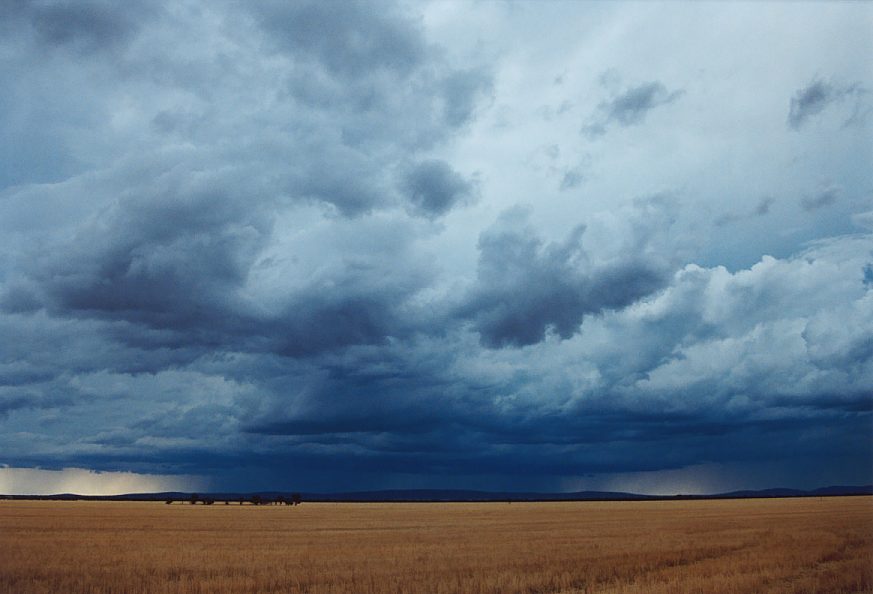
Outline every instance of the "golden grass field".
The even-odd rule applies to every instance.
[[[523,592],[534,593],[740,593],[873,592],[873,497],[640,502],[377,504],[305,504],[295,507],[165,505],[161,503],[0,501],[0,593],[230,593],[295,592],[360,594],[376,592],[471,593]]]

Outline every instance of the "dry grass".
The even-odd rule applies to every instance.
[[[506,592],[739,593],[873,592],[873,497],[847,498],[674,502],[431,504],[305,504],[294,507],[164,505],[160,503],[0,501],[0,593],[169,593],[256,592],[367,593],[371,592],[484,593]]]

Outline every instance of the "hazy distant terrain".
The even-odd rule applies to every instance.
[[[751,498],[843,496],[873,495],[873,485],[857,486],[830,486],[809,490],[785,488],[733,491],[724,493],[659,495],[608,491],[544,492],[494,491],[435,489],[404,489],[315,493],[298,493],[278,491],[238,492],[212,492],[201,494],[185,492],[132,493],[113,495],[83,495],[72,493],[59,493],[48,495],[0,495],[0,498],[17,499],[143,501],[169,501],[175,503],[188,503],[192,502],[200,504],[208,502],[253,503],[255,499],[262,504],[292,502],[296,497],[309,502],[417,502],[560,501],[598,501],[696,499],[726,499]]]
[[[306,503],[300,506],[166,505],[155,502],[0,501],[0,591],[20,594],[142,592],[174,594],[294,592],[353,594],[380,592],[515,592],[732,593],[873,592],[873,497],[823,498],[702,501],[403,504]]]

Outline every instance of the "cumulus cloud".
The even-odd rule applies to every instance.
[[[660,310],[664,300],[672,300],[685,290],[696,285],[702,299],[695,302],[695,309],[682,313],[684,330],[671,358],[650,370],[635,384],[635,388],[656,393],[663,391],[688,390],[687,405],[698,406],[691,394],[708,393],[710,398],[735,398],[747,407],[760,400],[799,406],[832,406],[838,409],[850,402],[870,402],[863,386],[870,380],[871,362],[859,334],[820,334],[816,328],[828,328],[834,315],[849,315],[854,319],[869,298],[859,282],[862,253],[871,240],[867,237],[820,245],[786,261],[765,257],[750,269],[731,274],[723,269],[705,270],[692,266],[678,273],[673,286],[660,297],[640,310],[640,314],[649,307]],[[826,354],[832,350],[855,361],[851,371]],[[831,308],[837,294],[842,295],[839,314]],[[868,315],[858,318],[860,328],[866,328]],[[807,291],[816,291],[817,296],[803,295]],[[842,394],[839,398],[825,396],[834,393]]]
[[[289,232],[288,221],[323,210],[329,216],[364,218],[406,202],[414,213],[435,218],[470,200],[474,186],[443,161],[424,158],[407,167],[411,155],[445,141],[472,117],[480,91],[489,85],[487,72],[455,69],[425,43],[415,23],[392,5],[377,12],[362,4],[268,3],[223,15],[245,34],[270,40],[275,54],[260,70],[244,72],[216,64],[214,55],[194,52],[187,60],[203,72],[222,67],[224,76],[208,86],[190,78],[156,46],[104,68],[121,70],[145,61],[142,73],[125,73],[146,92],[127,107],[129,120],[148,140],[145,150],[125,149],[98,169],[55,184],[25,185],[10,190],[2,207],[18,257],[11,265],[17,280],[4,288],[2,302],[6,312],[45,310],[54,315],[112,320],[156,331],[150,340],[183,341],[203,345],[233,342],[252,349],[250,335],[263,336],[266,348],[296,355],[345,344],[377,342],[398,329],[396,307],[420,285],[421,272],[402,279],[371,274],[388,263],[366,252],[338,254],[337,265],[313,270],[309,284],[288,286],[281,303],[264,304],[252,279],[267,276],[262,267],[281,262],[264,254]],[[258,56],[216,22],[192,21],[209,45],[222,48],[244,61]],[[155,18],[141,34],[152,40],[176,23]],[[76,139],[80,160],[96,141],[91,131],[80,130]],[[51,220],[20,219],[24,211],[56,212],[59,204],[66,213]],[[117,108],[109,93],[92,107],[106,114]],[[334,227],[354,237],[359,231],[335,220]],[[35,236],[45,243],[39,252],[29,247]],[[256,98],[266,93],[276,98],[267,106]],[[88,77],[85,58],[75,72]],[[402,219],[389,224],[399,229],[411,224]],[[39,19],[32,10],[20,18]],[[160,81],[152,67],[164,69]],[[79,7],[90,16],[100,11]],[[385,241],[400,237],[391,231]]]
[[[0,451],[15,468],[65,467],[161,476],[207,476],[218,489],[314,489],[449,486],[551,489],[582,473],[628,477],[683,478],[669,469],[741,466],[765,452],[795,477],[841,460],[842,477],[866,476],[872,458],[868,434],[871,375],[870,237],[866,213],[853,215],[854,229],[816,227],[816,217],[774,218],[762,188],[786,187],[804,175],[784,164],[799,162],[817,178],[841,181],[800,198],[809,209],[848,204],[866,188],[856,135],[828,138],[828,151],[800,150],[767,132],[786,158],[764,159],[757,131],[739,125],[722,134],[731,109],[771,117],[714,82],[740,71],[744,88],[762,88],[731,63],[706,62],[714,77],[655,80],[658,64],[616,66],[653,82],[627,87],[605,80],[608,96],[589,120],[592,127],[637,127],[632,144],[610,137],[584,151],[569,111],[532,119],[538,106],[588,98],[581,76],[551,84],[556,72],[585,72],[580,46],[566,47],[566,66],[519,58],[518,46],[556,55],[538,39],[483,32],[482,45],[454,35],[452,8],[402,3],[150,3],[121,11],[108,2],[8,2],[1,7],[0,131],[7,141],[0,168]],[[642,124],[680,97],[695,87],[694,119],[652,137]],[[713,204],[729,194],[747,205],[725,215],[732,237],[748,246],[748,262],[711,237]],[[502,33],[527,31],[517,12],[491,6]],[[714,57],[711,51],[670,54],[684,70],[700,72],[684,55]],[[543,168],[525,158],[545,146]],[[770,257],[763,236],[781,238]],[[83,484],[103,475],[81,470]],[[637,10],[618,4],[603,11]]]
[[[479,245],[480,255],[476,285],[462,308],[462,315],[469,317],[485,345],[494,347],[531,345],[542,340],[550,330],[565,340],[577,332],[585,315],[600,313],[608,309],[620,309],[655,291],[663,282],[659,270],[643,260],[632,257],[604,266],[592,265],[582,245],[585,227],[576,227],[564,241],[544,245],[525,222],[524,210],[515,209],[503,214],[495,225],[480,237]]]
[[[232,485],[241,464],[274,482],[296,483],[279,468],[294,468],[315,485],[373,481],[375,475],[417,474],[430,477],[428,485],[442,485],[487,468],[492,473],[523,473],[523,484],[550,484],[548,477],[579,473],[647,472],[714,461],[732,464],[756,455],[758,444],[767,442],[773,456],[822,455],[822,450],[862,462],[870,455],[860,430],[872,405],[867,387],[873,379],[869,293],[863,282],[865,257],[873,248],[868,236],[831,240],[789,259],[764,258],[753,267],[731,273],[720,267],[685,266],[642,300],[594,315],[583,312],[583,333],[569,324],[563,341],[542,341],[549,323],[557,336],[564,318],[536,318],[522,326],[531,332],[480,334],[491,327],[444,326],[421,335],[299,359],[258,354],[210,356],[187,364],[188,373],[81,374],[78,380],[21,375],[22,382],[36,390],[53,382],[59,392],[78,394],[66,417],[89,447],[64,446],[67,457],[107,465],[116,457],[136,456],[148,469],[141,447],[218,476]],[[501,246],[511,266],[530,274],[532,260],[550,274],[559,271],[571,281],[588,279],[567,264],[582,256],[578,234],[552,245],[532,235],[524,217],[505,217],[483,239],[483,246]],[[44,460],[52,442],[27,442],[36,452],[15,454],[19,459]],[[136,415],[107,408],[110,402],[138,402]],[[6,452],[17,452],[15,435],[7,433],[0,442]],[[821,425],[839,428],[838,438],[821,436]],[[102,362],[122,365],[122,352]],[[67,438],[61,432],[52,437],[60,448]],[[526,349],[485,347],[519,345],[529,339]],[[835,323],[840,319],[853,319],[851,328]],[[118,429],[107,430],[108,417]]]

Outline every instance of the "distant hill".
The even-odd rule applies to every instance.
[[[583,491],[567,493],[527,492],[495,492],[468,490],[441,490],[437,489],[365,491],[326,493],[300,493],[304,502],[496,502],[553,501],[631,501],[686,500],[763,498],[873,495],[873,485],[858,486],[832,486],[809,490],[778,488],[759,490],[742,490],[710,495],[689,495],[679,494],[671,496],[646,495],[622,492],[594,491]],[[73,494],[39,495],[0,495],[5,499],[62,500],[157,501],[190,501],[192,494],[183,492],[163,492],[159,493],[129,494],[106,496],[84,496]],[[290,500],[294,492],[270,491],[260,491],[247,493],[232,492],[218,493],[199,493],[199,500],[238,502],[242,500],[249,502],[256,496],[263,501]]]
[[[511,501],[640,501],[653,500],[751,498],[873,495],[873,484],[864,486],[834,486],[811,490],[804,490],[780,488],[760,490],[750,490],[708,495],[687,495],[679,494],[670,496],[647,495],[622,492],[596,491],[584,491],[564,493],[532,492],[495,492],[460,490],[391,490],[333,493],[304,493],[303,497],[305,501],[342,502],[447,502]]]
[[[713,496],[723,498],[751,498],[774,497],[801,497],[863,495],[869,495],[873,494],[873,486],[868,485],[866,486],[832,486],[809,490],[804,490],[781,488],[777,488],[761,490],[747,490],[735,491]]]
[[[316,493],[304,494],[308,501],[347,501],[370,502],[395,501],[400,502],[476,502],[499,501],[567,501],[590,500],[650,500],[658,497],[620,492],[607,492],[591,491],[564,493],[522,492],[493,492],[466,490],[383,490],[336,493]]]

